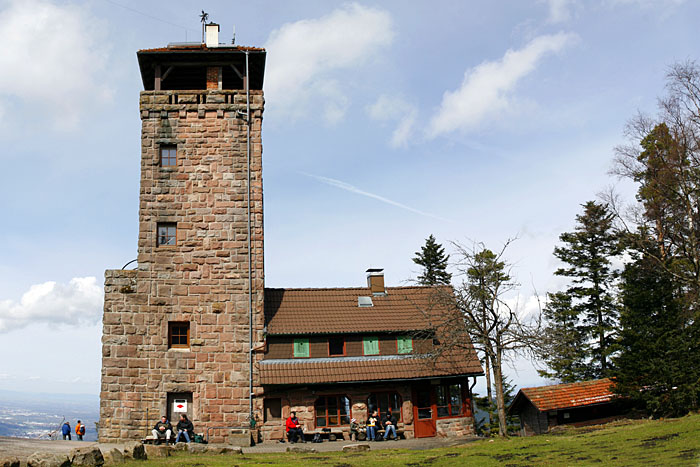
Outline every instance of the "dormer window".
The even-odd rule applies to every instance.
[[[328,337],[328,352],[329,356],[345,356],[345,338],[338,336],[334,337]]]

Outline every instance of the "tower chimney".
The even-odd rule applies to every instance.
[[[219,46],[219,41],[218,37],[220,28],[218,24],[214,23],[208,23],[205,28],[206,34],[206,46],[210,48],[214,48]]]
[[[386,291],[384,281],[384,273],[382,268],[371,268],[366,270],[368,286],[373,296],[382,295],[386,295]]]

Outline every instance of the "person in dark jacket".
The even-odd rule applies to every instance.
[[[163,415],[152,431],[152,433],[156,440],[156,444],[161,444],[163,439],[166,439],[166,444],[169,443],[172,433],[172,426],[165,415]]]
[[[393,416],[391,412],[388,412],[383,422],[384,428],[385,429],[384,438],[385,441],[389,439],[389,435],[393,432],[394,441],[398,441],[398,438],[396,430],[396,424],[397,422],[396,417]]]
[[[71,428],[70,423],[66,421],[62,426],[61,430],[62,432],[63,440],[67,440],[65,439],[71,440]]]
[[[194,427],[191,421],[187,418],[186,414],[181,414],[180,419],[176,427],[178,433],[174,443],[178,443],[182,437],[188,443],[193,439],[194,435]]]

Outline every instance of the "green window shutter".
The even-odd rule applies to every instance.
[[[401,336],[397,338],[397,346],[398,354],[408,354],[412,352],[413,348],[412,338],[408,336]]]
[[[377,337],[364,337],[363,340],[364,351],[364,355],[379,355],[379,341]]]
[[[294,340],[294,357],[309,357],[309,338],[299,338]]]

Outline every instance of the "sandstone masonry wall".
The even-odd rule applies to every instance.
[[[145,91],[141,93],[142,145],[138,251],[138,269],[129,271],[106,271],[103,329],[100,441],[107,441],[143,438],[162,414],[167,412],[167,393],[192,392],[192,419],[197,433],[214,426],[248,426],[248,361],[248,268],[246,190],[246,122],[236,116],[236,111],[245,111],[245,92],[238,90],[214,91]],[[264,336],[263,292],[264,288],[263,241],[262,156],[261,129],[264,101],[262,91],[251,91],[251,184],[254,347],[262,347]],[[168,349],[168,325],[170,321],[190,322],[190,349]],[[174,223],[177,227],[177,244],[159,246],[155,243],[158,223]],[[177,164],[173,167],[160,167],[159,150],[161,145],[177,145]],[[260,417],[263,401],[258,397],[254,401],[255,413]],[[254,373],[254,393],[260,397],[262,390]],[[254,362],[262,355],[255,351]]]

